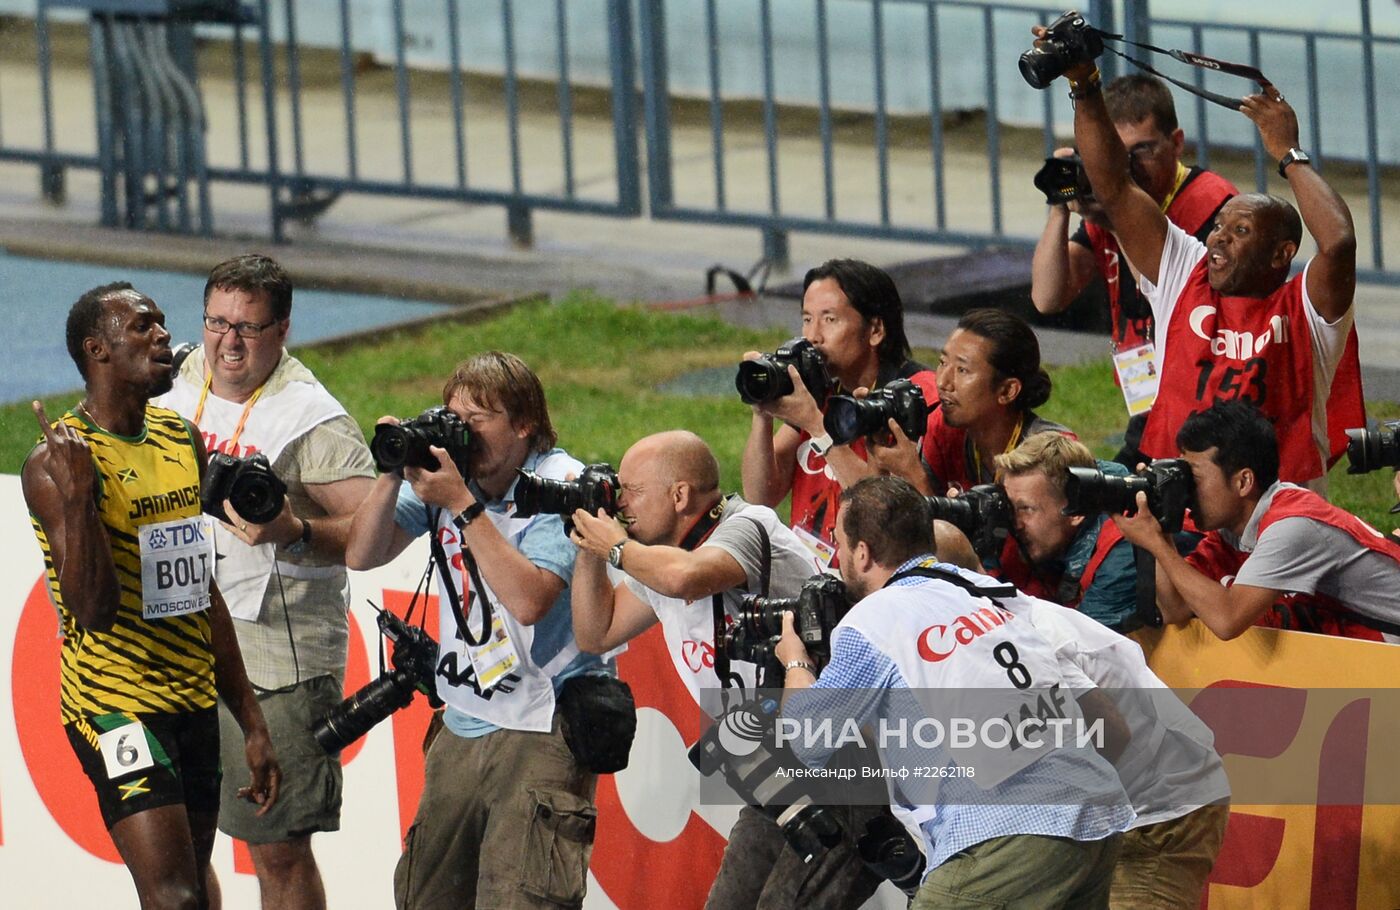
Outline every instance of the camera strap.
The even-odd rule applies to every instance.
[[[1271,82],[1254,66],[1226,61],[1178,49],[1166,49],[1150,44],[1131,41],[1120,35],[1099,31],[1100,37],[1168,56],[1188,65],[1250,79],[1263,87],[1273,86]],[[1242,99],[1205,90],[1167,75],[1148,64],[1112,47],[1105,47],[1110,51],[1145,71],[1174,84],[1186,91],[1226,108],[1237,111],[1241,108]]]
[[[429,509],[430,546],[434,563],[438,566],[441,585],[462,640],[471,647],[479,647],[489,640],[492,621],[492,608],[475,560],[466,545],[461,547],[462,556],[469,573],[473,587],[481,604],[482,622],[481,634],[478,638],[471,635],[454,579],[450,570],[450,565],[437,533],[437,518],[439,510]]]
[[[1135,563],[1135,617],[1140,626],[1159,629],[1163,624],[1163,618],[1156,604],[1156,590],[1155,575],[1156,559],[1145,549],[1133,544],[1133,551]]]
[[[1008,598],[1016,596],[1018,592],[1017,588],[1011,584],[988,586],[979,585],[966,579],[959,574],[936,566],[928,562],[922,562],[901,572],[896,573],[889,578],[883,587],[887,587],[905,578],[914,577],[930,578],[952,584],[966,591],[973,596],[987,599],[1000,606],[999,598]]]
[[[723,689],[743,688],[741,679],[732,671],[728,655],[718,646],[727,628],[727,620],[721,591],[712,595],[712,614],[713,628],[711,641],[714,654],[714,669]],[[761,522],[753,520],[762,544],[760,557],[761,575],[761,597],[769,597],[772,555],[769,535]],[[727,497],[711,514],[721,514],[728,501]],[[718,516],[713,524],[718,524]]]

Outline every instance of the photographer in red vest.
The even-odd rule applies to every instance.
[[[1257,125],[1265,152],[1276,160],[1298,203],[1298,210],[1280,197],[1260,194],[1237,195],[1223,206],[1204,245],[1168,220],[1152,197],[1132,180],[1125,148],[1106,107],[1094,64],[1074,63],[1066,72],[1075,104],[1075,136],[1088,177],[1127,257],[1142,271],[1141,287],[1153,310],[1160,388],[1140,445],[1151,458],[1171,456],[1176,432],[1189,415],[1222,400],[1250,400],[1273,422],[1278,433],[1281,479],[1322,488],[1328,464],[1345,446],[1340,429],[1361,424],[1359,381],[1350,362],[1339,372],[1352,333],[1356,238],[1349,209],[1300,149],[1297,115],[1273,85],[1240,101],[1240,111]],[[1289,278],[1290,268],[1306,225],[1318,249],[1298,277]],[[1347,400],[1329,402],[1335,376]]]
[[[1158,604],[1166,622],[1183,622],[1195,614],[1221,639],[1233,639],[1251,625],[1291,625],[1311,631],[1377,640],[1400,631],[1400,544],[1311,491],[1279,479],[1279,449],[1272,424],[1260,411],[1245,402],[1222,402],[1188,418],[1175,438],[1183,459],[1190,464],[1195,485],[1192,513],[1197,528],[1209,532],[1194,553],[1183,559],[1146,506],[1146,495],[1139,492],[1137,513],[1113,518],[1125,538],[1149,551],[1156,559]]]

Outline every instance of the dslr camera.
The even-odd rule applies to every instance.
[[[770,817],[779,827],[788,843],[805,862],[840,843],[844,835],[843,827],[830,809],[815,804],[801,776],[781,774],[784,769],[800,767],[800,763],[787,746],[778,744],[774,733],[778,704],[775,698],[756,697],[732,706],[689,749],[689,758],[702,775],[709,777],[718,773],[740,797]]]
[[[967,536],[977,555],[984,560],[995,559],[1000,556],[1006,539],[1014,526],[1014,515],[1012,507],[1003,489],[995,484],[980,484],[955,497],[930,497],[926,500],[932,519],[949,521]]]
[[[1080,157],[1077,153],[1068,157],[1047,157],[1044,164],[1034,177],[1034,186],[1045,194],[1047,205],[1058,205],[1077,200],[1093,200],[1093,191],[1090,185]]]
[[[1400,420],[1381,424],[1375,431],[1365,428],[1350,429],[1346,431],[1348,438],[1347,455],[1349,461],[1348,474],[1367,473],[1384,468],[1400,469]]]
[[[392,713],[409,705],[415,692],[422,692],[435,710],[443,704],[436,694],[435,679],[438,645],[423,628],[406,623],[388,610],[381,610],[376,618],[381,633],[393,643],[392,668],[351,695],[312,725],[311,732],[318,745],[328,754],[338,753]]]
[[[1142,474],[1123,477],[1108,475],[1094,468],[1070,467],[1065,489],[1067,505],[1063,511],[1067,515],[1089,515],[1101,513],[1135,513],[1137,492],[1146,492],[1150,512],[1168,533],[1181,532],[1186,511],[1191,505],[1195,491],[1193,476],[1188,462],[1182,459],[1159,459],[1148,465]]]
[[[1089,24],[1076,10],[1066,12],[1048,26],[1046,35],[1042,38],[1039,45],[1023,53],[1019,59],[1019,69],[1025,81],[1033,88],[1044,89],[1074,65],[1094,60],[1104,52],[1103,33]]]
[[[830,633],[852,606],[844,581],[836,577],[818,573],[806,581],[795,598],[768,598],[758,595],[747,595],[742,599],[737,622],[717,635],[716,648],[732,659],[763,665],[770,663],[783,627],[782,617],[785,612],[794,613],[794,628],[810,654],[819,662],[824,662],[830,655]]]
[[[888,421],[893,418],[907,437],[917,441],[926,431],[929,409],[921,389],[908,379],[898,379],[870,392],[864,400],[846,395],[831,396],[824,417],[824,427],[835,445],[848,444],[861,436],[889,436]]]
[[[816,347],[800,336],[783,343],[772,355],[766,354],[752,360],[741,361],[736,375],[735,385],[742,401],[750,405],[766,403],[793,393],[794,385],[787,369],[789,365],[796,367],[803,384],[819,404],[823,401],[831,384],[824,357]]]
[[[445,449],[464,479],[468,478],[468,449],[470,438],[466,424],[446,406],[436,406],[426,410],[416,417],[401,420],[397,425],[385,423],[377,425],[369,447],[377,468],[382,473],[401,470],[408,465],[432,471],[438,469],[438,461],[430,450],[431,445]]]
[[[602,508],[610,517],[618,513],[617,499],[621,486],[616,474],[609,464],[589,464],[574,481],[549,480],[532,472],[520,470],[515,490],[516,515],[526,517],[542,514],[554,514],[569,517],[579,508],[592,515]]]
[[[225,500],[229,501],[237,513],[249,522],[263,525],[276,518],[283,509],[287,487],[273,472],[266,456],[260,452],[244,458],[221,453],[212,453],[209,458],[200,492],[202,511],[225,522],[230,521],[223,506]]]

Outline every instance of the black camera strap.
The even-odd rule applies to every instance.
[[[1163,618],[1156,604],[1156,560],[1149,551],[1136,545],[1132,545],[1135,563],[1135,617],[1140,626],[1159,629],[1163,624]]]
[[[936,566],[930,562],[926,561],[891,576],[882,587],[887,587],[903,579],[914,577],[927,578],[947,582],[966,591],[973,596],[990,600],[1000,607],[999,598],[1015,597],[1019,591],[1013,584],[1005,584],[990,586],[979,585],[966,579],[959,574]]]
[[[714,656],[714,669],[723,689],[739,688],[742,692],[742,679],[732,671],[729,657],[719,645],[727,628],[727,621],[722,592],[716,592],[712,597],[712,645]],[[769,597],[772,556],[771,542],[765,527],[756,518],[753,522],[761,541],[760,570],[761,597]],[[731,500],[736,497],[731,496],[722,501],[710,514],[715,517],[708,530],[689,547],[682,546],[687,549],[694,549],[713,529]]]
[[[439,510],[429,508],[430,547],[433,559],[439,570],[440,585],[447,600],[462,640],[471,647],[479,647],[489,640],[492,622],[492,608],[475,560],[467,546],[461,545],[461,552],[470,576],[473,588],[481,605],[482,629],[480,637],[473,637],[470,632],[448,559],[437,533]]]
[[[1226,61],[1178,49],[1166,49],[1150,44],[1131,41],[1121,35],[1108,33],[1098,30],[1101,37],[1168,56],[1184,64],[1250,79],[1263,87],[1269,87],[1273,84],[1254,66]],[[1108,50],[1147,72],[1174,84],[1186,91],[1226,108],[1237,111],[1241,108],[1242,99],[1205,90],[1165,74],[1148,64],[1114,48],[1105,46]]]

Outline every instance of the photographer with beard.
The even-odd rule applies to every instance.
[[[1304,630],[1376,640],[1400,634],[1400,611],[1395,594],[1400,585],[1400,544],[1311,491],[1280,479],[1280,454],[1273,423],[1253,406],[1242,402],[1221,402],[1186,419],[1175,439],[1183,459],[1189,463],[1195,486],[1192,513],[1196,526],[1208,534],[1191,556],[1182,558],[1145,505],[1145,493],[1137,494],[1138,507],[1134,515],[1113,517],[1125,538],[1150,552],[1157,561],[1157,601],[1166,622],[1184,622],[1194,614],[1220,639],[1233,639],[1253,624],[1281,625],[1269,615],[1278,603],[1291,624]]]
[[[506,908],[581,907],[596,824],[595,774],[573,753],[561,725],[563,706],[583,689],[579,677],[612,672],[598,657],[581,652],[572,633],[569,587],[576,555],[558,515],[517,516],[515,496],[521,469],[556,481],[579,472],[583,466],[557,446],[540,379],[517,356],[494,351],[473,356],[459,365],[444,387],[443,403],[466,428],[466,478],[447,449],[431,445],[436,469],[411,466],[381,474],[353,520],[346,556],[350,568],[368,569],[390,562],[415,538],[432,533],[440,543],[438,573],[449,577],[455,593],[441,592],[436,693],[447,705],[427,748],[423,793],[394,876],[395,905],[398,909],[488,906]],[[485,639],[474,645],[465,635],[481,636],[487,608],[493,618]]]
[[[777,598],[795,597],[806,580],[819,569],[819,563],[772,509],[720,492],[718,464],[707,444],[693,433],[676,430],[641,438],[624,455],[619,467],[618,519],[575,511],[573,538],[580,550],[572,587],[574,635],[581,649],[606,654],[659,622],[675,669],[698,705],[712,715],[719,714],[719,679],[715,672],[714,611],[718,607],[733,624],[744,594],[763,594]],[[730,834],[721,866],[705,905],[710,910],[858,907],[876,890],[880,880],[864,868],[850,837],[805,866],[772,818],[753,806],[745,806]],[[729,664],[742,689],[752,694],[756,673],[754,664],[735,660]],[[609,565],[623,576],[615,586],[607,571]]]
[[[788,367],[795,391],[778,399],[753,406],[752,422],[742,459],[743,494],[750,502],[775,508],[791,492],[792,496],[791,525],[818,552],[831,553],[837,500],[842,487],[875,472],[867,463],[866,441],[858,438],[846,445],[834,445],[823,424],[827,401],[814,399],[794,367]],[[918,386],[931,410],[938,398],[935,376],[928,368],[910,359],[911,350],[904,329],[902,300],[893,281],[885,271],[862,261],[836,258],[806,272],[803,284],[802,337],[818,349],[835,384],[832,394],[878,388],[903,377]],[[759,352],[746,352],[746,361],[760,357]],[[930,411],[929,428],[933,426],[936,412]],[[784,424],[774,432],[775,418]]]
[[[850,597],[857,601],[831,634],[831,659],[818,675],[788,613],[777,654],[787,668],[783,716],[794,721],[842,719],[868,730],[947,716],[950,702],[983,715],[990,700],[992,716],[1031,697],[1068,724],[1082,719],[1073,699],[1062,697],[1069,687],[1092,688],[1083,673],[1065,665],[1027,618],[1001,608],[996,599],[1013,593],[986,577],[938,563],[923,496],[899,477],[872,477],[843,491],[837,533],[840,569]],[[1122,833],[1135,816],[1114,770],[1094,749],[1056,745],[1048,734],[1028,749],[992,745],[953,757],[947,749],[877,734],[885,769],[928,768],[931,773],[889,778],[891,804],[916,825],[928,863],[913,908],[992,906],[1105,907]],[[807,766],[819,768],[834,744],[800,737],[792,745]]]

